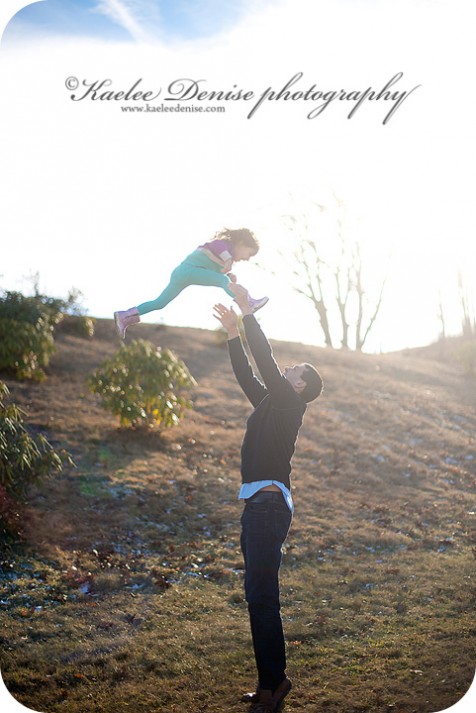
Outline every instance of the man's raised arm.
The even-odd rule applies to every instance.
[[[228,336],[228,348],[233,369],[236,378],[243,391],[253,406],[256,407],[267,394],[267,389],[255,375],[253,371],[243,347],[239,333],[237,316],[233,309],[227,309],[223,304],[217,304],[214,308],[214,317],[220,321],[227,332]]]
[[[249,305],[247,292],[242,286],[234,285],[235,299],[238,304],[243,315],[243,323],[248,344],[255,361],[265,385],[269,392],[275,396],[279,396],[281,394],[289,396],[289,389],[285,379],[274,358],[271,346],[254,316]]]

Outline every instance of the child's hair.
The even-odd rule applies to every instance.
[[[246,228],[238,229],[229,229],[225,228],[216,234],[213,239],[226,239],[230,240],[232,244],[242,243],[246,246],[254,249],[256,254],[259,249],[259,242],[253,232]]]

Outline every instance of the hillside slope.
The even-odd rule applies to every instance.
[[[249,406],[232,376],[226,348],[214,332],[140,324],[130,334],[170,348],[185,362],[199,384],[193,394],[194,412],[188,412],[180,426],[163,434],[122,431],[86,387],[86,377],[118,347],[111,321],[99,320],[92,341],[60,334],[46,381],[38,384],[7,381],[13,399],[28,412],[28,423],[71,452],[78,466],[32,491],[25,515],[23,552],[2,559],[4,580],[2,673],[7,686],[24,705],[43,711],[126,711],[216,711],[242,710],[236,694],[254,684],[245,605],[242,598],[239,538],[239,450]],[[294,461],[293,488],[296,510],[282,569],[283,614],[289,647],[289,668],[296,687],[284,710],[435,712],[460,699],[472,681],[475,665],[474,629],[475,577],[472,549],[476,544],[476,383],[464,374],[458,361],[431,348],[386,355],[343,353],[300,344],[274,342],[275,357],[282,366],[308,360],[320,369],[326,386],[322,397],[308,408]]]

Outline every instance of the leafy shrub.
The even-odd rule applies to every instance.
[[[54,351],[53,327],[41,318],[34,324],[27,321],[18,321],[0,316],[0,369],[11,371],[18,379],[34,378],[41,381],[45,375],[43,369],[48,365],[50,357]]]
[[[4,551],[8,548],[9,540],[16,539],[21,535],[21,525],[23,520],[20,503],[10,496],[4,487],[0,485],[0,537],[2,541],[2,548]]]
[[[100,396],[102,406],[120,418],[120,426],[138,426],[143,425],[167,428],[178,424],[183,414],[184,409],[193,407],[191,402],[182,394],[183,390],[193,387],[196,383],[183,362],[178,359],[170,350],[157,347],[150,342],[140,339],[121,347],[114,357],[107,359],[89,379],[89,385],[92,391]]]
[[[93,338],[95,331],[95,320],[85,315],[72,315],[66,314],[58,325],[57,330],[58,332],[70,334],[84,338]]]
[[[12,494],[18,497],[24,496],[30,484],[44,477],[50,476],[55,471],[61,471],[65,462],[73,466],[71,456],[64,450],[56,451],[41,433],[35,438],[27,431],[23,420],[24,412],[13,403],[8,403],[9,397],[9,390],[5,383],[0,380],[0,486],[7,495]]]
[[[54,326],[62,318],[58,305],[52,300],[43,303],[37,296],[27,297],[18,292],[6,292],[0,299],[0,369],[11,370],[17,378],[44,378],[43,368],[47,366],[51,355],[54,351],[54,340],[53,336]]]
[[[77,288],[72,288],[70,291],[66,300],[55,300],[59,306],[62,314],[62,318],[58,325],[60,331],[84,338],[93,338],[95,330],[95,320],[86,315],[81,304],[82,294]]]
[[[54,342],[54,330],[66,315],[75,322],[75,332],[81,335],[90,337],[94,332],[94,325],[91,319],[80,314],[80,308],[78,301],[80,294],[77,290],[71,290],[67,299],[53,298],[39,293],[37,288],[33,296],[25,296],[18,292],[4,292],[0,299],[0,369],[9,370],[19,379],[32,378],[40,380],[45,377],[44,369],[55,349]]]

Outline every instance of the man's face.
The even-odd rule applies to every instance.
[[[306,369],[306,364],[300,364],[285,368],[283,373],[285,377],[293,387],[296,392],[299,393],[303,390],[306,384],[302,377]]]

